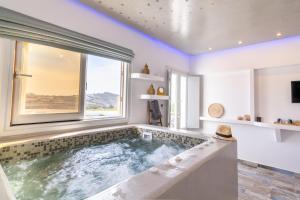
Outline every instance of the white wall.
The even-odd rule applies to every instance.
[[[265,69],[257,70],[255,74],[256,91],[256,113],[263,118],[264,121],[269,122],[273,122],[280,118],[285,120],[290,119],[296,119],[300,120],[300,103],[292,103],[291,85],[291,81],[300,80],[300,65],[296,65],[294,66],[285,67],[269,68]]]
[[[257,76],[260,89],[256,93],[262,96],[258,101],[260,106],[266,104],[270,101],[270,96],[266,99],[260,99],[268,97],[265,95],[272,95],[275,100],[272,105],[276,111],[276,115],[283,115],[282,117],[299,117],[300,110],[299,105],[292,106],[288,96],[290,93],[286,92],[286,82],[296,78],[300,81],[299,70],[293,69],[292,73],[286,68],[282,71],[272,70],[278,68],[270,68],[276,66],[296,65],[300,64],[300,36],[253,45],[204,54],[191,57],[190,68],[192,73],[207,75],[213,73],[232,73],[243,70],[247,70],[255,68],[267,68],[265,72],[258,70]],[[296,172],[300,173],[300,156],[298,152],[300,152],[300,132],[285,132],[283,136],[283,142],[279,143],[274,140],[273,130],[265,128],[261,128],[252,126],[238,125],[232,125],[234,135],[238,140],[238,157],[241,159]],[[211,122],[203,122],[203,132],[214,133],[217,123]],[[273,82],[277,79],[277,83],[273,83],[276,88],[270,93],[265,93],[272,87],[268,84],[271,78]],[[212,84],[203,86],[206,91],[210,90],[214,91],[215,86]],[[220,89],[217,90],[221,91],[223,86],[222,82],[216,83]],[[259,112],[270,113],[260,107],[258,110]],[[236,87],[239,87],[239,81],[236,81]],[[241,82],[247,82],[246,77]],[[234,81],[230,80],[227,85]],[[279,101],[289,101],[282,103]],[[288,113],[284,109],[289,109]],[[288,75],[283,74],[288,72]],[[284,86],[279,85],[284,83]],[[280,107],[282,105],[285,107]]]
[[[208,117],[208,107],[213,103],[219,103],[223,105],[225,109],[224,118],[229,119],[235,119],[239,116],[242,116],[246,114],[250,114],[250,74],[248,70],[241,71],[233,72],[218,74],[207,74],[202,77],[202,109],[201,116]]]
[[[148,64],[152,73],[159,75],[166,75],[166,65],[182,71],[189,71],[189,56],[164,44],[161,42],[143,34],[136,30],[119,22],[84,5],[75,0],[28,0],[24,1],[16,0],[0,0],[0,5],[7,8],[57,25],[113,43],[122,46],[132,49],[136,55],[132,65],[132,72],[140,72],[146,62]],[[130,122],[135,123],[146,123],[146,110],[147,112],[146,101],[137,99],[140,93],[145,93],[150,83],[145,83],[138,80],[132,80],[132,113]],[[166,83],[159,84],[154,85],[166,87]],[[166,109],[166,104],[164,106]]]

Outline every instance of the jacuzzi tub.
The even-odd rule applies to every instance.
[[[86,199],[93,200],[126,199],[130,200],[139,199],[168,199],[223,200],[237,200],[237,175],[236,142],[227,142],[214,139],[206,135],[188,131],[173,130],[166,128],[160,128],[144,125],[128,125],[123,126],[90,130],[70,133],[54,136],[40,137],[0,144],[0,163],[14,163],[20,160],[26,160],[39,159],[49,155],[91,145],[100,144],[106,144],[116,140],[129,137],[130,134],[135,133],[141,137],[146,136],[157,140],[174,142],[184,146],[187,150],[142,172],[128,178]],[[14,195],[10,186],[9,180],[0,165],[0,200],[11,200],[15,199]]]

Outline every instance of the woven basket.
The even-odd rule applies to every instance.
[[[211,104],[208,109],[208,113],[211,117],[218,118],[222,117],[224,114],[224,109],[223,105],[222,105],[218,103],[213,103],[215,104]]]

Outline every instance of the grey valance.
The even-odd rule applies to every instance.
[[[51,24],[16,12],[2,7],[0,7],[0,36],[3,37],[10,38],[18,40],[29,41],[42,44],[58,47],[79,52],[111,58],[123,61],[130,62],[134,56],[134,54],[132,50],[107,42],[88,36]]]

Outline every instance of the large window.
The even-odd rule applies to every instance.
[[[14,79],[13,104],[12,111],[12,124],[22,124],[48,122],[78,120],[88,118],[100,118],[125,117],[125,98],[126,92],[125,88],[127,63],[102,57],[89,55],[62,49],[36,44],[25,42],[17,42],[15,54]]]

